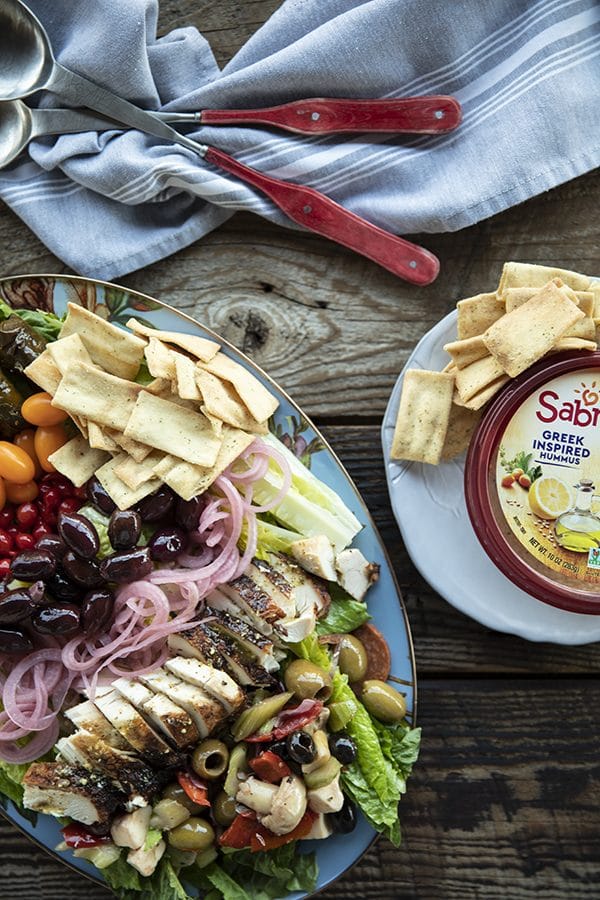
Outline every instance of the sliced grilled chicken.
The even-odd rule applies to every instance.
[[[105,694],[96,698],[95,702],[98,707],[115,728],[128,742],[136,750],[146,759],[150,762],[163,765],[174,765],[180,761],[180,757],[166,742],[146,721],[133,705],[123,698],[119,692],[113,689],[110,693]]]
[[[162,669],[158,669],[151,673],[140,677],[143,683],[154,691],[161,693],[180,706],[190,715],[202,739],[206,737],[225,719],[227,714],[223,706],[202,689],[183,681],[176,676]]]
[[[235,712],[244,704],[244,693],[233,679],[225,673],[194,659],[180,657],[176,657],[165,661],[165,668],[180,679],[194,685],[202,688],[214,698],[220,702],[228,714]]]
[[[119,733],[91,701],[87,700],[65,711],[65,716],[78,728],[87,731],[99,737],[112,747],[124,750],[130,750],[131,746]]]
[[[239,684],[244,685],[269,686],[273,684],[273,677],[263,668],[255,662],[245,658],[233,639],[224,634],[219,632],[209,624],[203,623],[193,629],[172,635],[168,639],[169,647],[179,655],[194,658],[228,672]]]
[[[118,806],[125,799],[115,788],[109,779],[99,772],[89,772],[83,767],[62,762],[37,762],[30,766],[23,779],[24,792],[23,803],[26,808],[55,816],[67,816],[86,825],[107,823]]]
[[[207,596],[206,601],[207,606],[215,610],[228,613],[251,625],[260,631],[263,635],[270,636],[273,634],[273,627],[262,619],[260,619],[247,608],[240,605],[219,590],[214,590]]]
[[[273,641],[244,621],[225,612],[215,611],[210,625],[218,631],[234,639],[248,656],[255,657],[258,663],[268,671],[275,671],[279,670],[279,664],[273,653],[274,646]]]
[[[265,631],[264,624],[271,626],[286,615],[286,610],[277,604],[271,595],[247,574],[243,575],[231,582],[220,586],[219,590],[240,607],[243,612],[251,617],[251,621],[256,621],[258,627]],[[248,568],[253,575],[253,566]]]
[[[334,548],[328,537],[322,534],[292,542],[290,549],[295,560],[308,572],[328,581],[337,581],[337,575],[335,567],[335,555]]]
[[[163,694],[157,694],[138,681],[121,678],[114,682],[113,687],[127,700],[138,709],[141,715],[146,716],[152,724],[158,727],[177,748],[183,750],[198,742],[200,735],[195,723],[187,712]]]
[[[81,766],[93,772],[98,772],[105,776],[121,791],[127,796],[126,809],[130,810],[147,805],[148,802],[160,787],[160,780],[156,773],[145,763],[131,754],[112,747],[96,736],[84,731],[80,731],[73,735],[59,739],[56,746],[61,756],[71,765]]]
[[[362,601],[370,586],[378,580],[380,568],[378,564],[369,562],[358,548],[348,548],[337,554],[335,562],[339,583],[345,591],[358,601]]]
[[[314,605],[318,616],[322,615],[330,605],[330,597],[326,583],[308,573],[291,558],[282,554],[270,554],[269,563],[279,575],[283,579],[291,585],[292,591],[293,605],[296,613],[300,614]],[[268,563],[260,563],[265,567]]]
[[[284,612],[284,617],[291,617],[295,615],[296,609],[291,587],[284,575],[266,561],[255,558],[244,574],[257,584],[261,589],[265,591]]]

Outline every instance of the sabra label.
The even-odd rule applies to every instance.
[[[579,371],[557,377],[532,393],[511,419],[500,441],[496,462],[496,488],[501,512],[509,530],[523,548],[541,565],[565,578],[600,586],[600,377],[597,369]]]

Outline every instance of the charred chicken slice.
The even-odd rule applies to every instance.
[[[241,685],[271,686],[274,678],[263,668],[255,662],[245,657],[234,640],[219,632],[208,623],[203,623],[192,629],[171,635],[168,640],[169,645],[173,652],[184,657],[194,658],[227,672]]]
[[[270,594],[265,591],[250,575],[244,574],[228,584],[221,585],[219,590],[237,604],[245,615],[251,617],[251,621],[255,622],[266,634],[265,625],[271,626],[286,616],[286,610],[279,606]]]
[[[124,798],[115,788],[109,779],[99,772],[90,772],[78,765],[72,765],[62,762],[37,762],[30,766],[23,779],[24,792],[23,803],[26,808],[55,816],[67,816],[86,825],[106,824]]]
[[[160,780],[157,774],[145,763],[131,754],[113,748],[94,735],[84,731],[80,731],[73,735],[59,739],[56,746],[61,756],[71,765],[82,766],[89,771],[98,772],[110,779],[117,789],[127,795],[126,808],[131,810],[137,807],[145,806],[160,787]]]
[[[202,689],[185,682],[163,669],[160,668],[147,675],[140,676],[140,680],[153,691],[163,694],[186,711],[192,719],[202,739],[206,737],[225,719],[227,714],[223,706]]]
[[[96,697],[95,703],[117,731],[127,740],[129,744],[151,763],[165,765],[177,764],[181,759],[165,741],[147,722],[131,703],[124,699],[118,691],[113,689],[109,693]]]
[[[139,711],[141,715],[146,716],[152,724],[159,728],[170,741],[179,749],[183,750],[196,743],[200,738],[200,734],[190,715],[181,706],[176,704],[164,694],[157,694],[138,681],[121,678],[113,683],[115,689]]]
[[[111,724],[91,700],[87,700],[65,711],[65,716],[79,729],[92,733],[103,740],[112,747],[123,750],[130,750],[131,746]]]
[[[244,704],[244,693],[232,678],[226,673],[192,658],[175,657],[165,661],[165,668],[179,679],[202,688],[215,699],[219,701],[229,715],[235,712]]]
[[[211,625],[220,633],[234,639],[249,656],[255,657],[258,663],[268,671],[275,671],[279,670],[279,664],[273,653],[274,646],[273,641],[244,621],[225,612],[214,611]]]

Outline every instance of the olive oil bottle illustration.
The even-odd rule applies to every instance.
[[[591,549],[600,547],[600,517],[592,513],[592,502],[595,498],[595,486],[591,479],[582,478],[579,484],[574,486],[578,489],[574,508],[561,515],[555,522],[555,532],[557,541],[563,548],[575,552],[587,553]]]

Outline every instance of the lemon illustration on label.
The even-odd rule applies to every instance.
[[[574,501],[573,491],[569,485],[562,480],[554,476],[542,476],[534,481],[529,490],[528,495],[529,505],[532,512],[537,516],[544,519],[554,520],[572,508]]]

